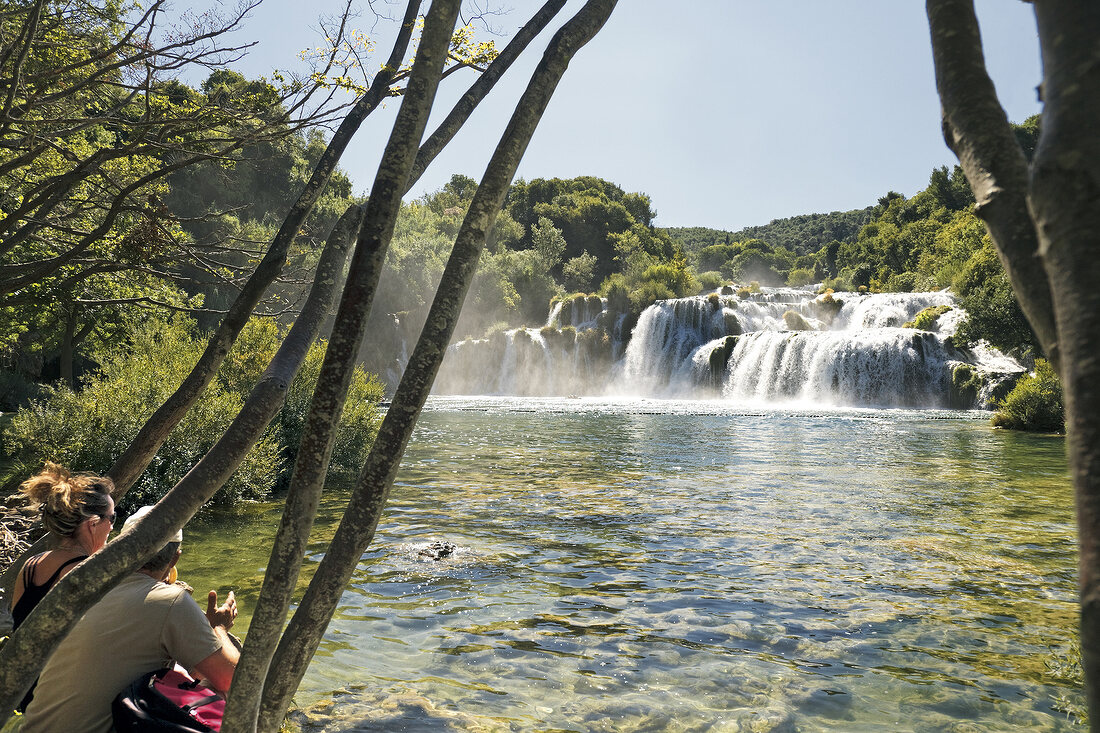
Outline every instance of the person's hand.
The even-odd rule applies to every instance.
[[[217,605],[217,591],[211,590],[208,595],[208,606],[206,615],[212,627],[221,627],[227,630],[231,628],[238,613],[237,606],[234,594],[231,590],[226,599],[225,603],[220,606]]]

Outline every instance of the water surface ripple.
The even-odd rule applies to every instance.
[[[1076,727],[1064,708],[1080,702],[1080,691],[1060,676],[1075,624],[1075,557],[1071,494],[1061,439],[994,431],[975,413],[883,411],[736,410],[716,403],[436,398],[421,417],[389,506],[297,697],[305,730],[348,731],[947,731],[1066,730]],[[246,607],[254,602],[279,506],[270,503],[232,516],[213,514],[195,522],[182,563],[184,577],[198,588],[235,586]],[[328,491],[311,551],[311,571],[333,530],[347,492],[335,487]],[[417,551],[432,540],[454,543],[456,554],[441,561],[425,560]]]

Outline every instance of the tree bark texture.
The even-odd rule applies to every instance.
[[[319,645],[343,591],[373,535],[405,449],[449,343],[487,235],[493,225],[520,160],[551,97],[572,56],[599,31],[615,6],[615,0],[591,0],[555,35],[531,79],[488,166],[461,227],[421,335],[364,466],[339,527],[281,641],[270,666],[257,728],[264,733],[277,730],[309,663]]]
[[[1065,393],[1069,462],[1075,490],[1079,543],[1079,578],[1081,609],[1081,647],[1091,728],[1100,731],[1100,127],[1100,5],[1094,0],[1038,0],[1035,5],[1044,68],[1042,131],[1032,164],[1028,201],[1039,235],[1039,248],[1052,288],[1055,317],[1062,359],[1060,373]]]
[[[262,260],[247,281],[218,328],[212,336],[202,356],[180,386],[146,422],[132,442],[117,458],[107,473],[115,483],[114,499],[121,498],[147,467],[171,431],[193,405],[212,379],[266,290],[281,272],[291,245],[302,224],[314,207],[344,151],[363,121],[388,95],[390,84],[408,48],[420,3],[419,0],[410,0],[399,34],[386,65],[375,77],[368,91],[362,95],[342,122],[326,148],[301,194],[290,210]]]
[[[144,560],[161,548],[227,480],[282,406],[288,386],[296,374],[329,309],[346,260],[350,242],[360,220],[361,210],[355,205],[345,212],[329,237],[320,259],[314,281],[300,317],[291,329],[233,423],[206,456],[143,518],[60,580],[0,650],[0,725],[6,720],[39,673],[46,659],[87,609]]]
[[[332,449],[332,441],[340,416],[385,256],[394,229],[407,183],[427,122],[447,56],[447,51],[460,8],[460,0],[436,0],[429,11],[417,55],[394,126],[373,184],[340,303],[305,426],[283,514],[248,637],[235,677],[227,708],[226,723],[231,730],[255,730],[261,695],[269,663],[283,626],[317,508]]]
[[[986,71],[978,24],[971,0],[928,0],[927,11],[930,25],[937,86],[942,105],[944,138],[948,146],[957,156],[976,198],[975,212],[985,223],[1023,310],[1045,353],[1056,368],[1060,361],[1050,287],[1039,260],[1038,236],[1027,209],[1027,162],[996,95],[993,83]]]
[[[1028,317],[1059,371],[1065,394],[1069,464],[1074,486],[1078,524],[1081,652],[1091,729],[1100,731],[1100,256],[1100,5],[1094,0],[1034,0],[1043,62],[1043,120],[1038,148],[1023,181],[1015,163],[1008,177],[972,161],[995,161],[1003,153],[1004,127],[987,116],[980,117],[994,130],[984,129],[975,118],[997,101],[985,74],[972,0],[927,0],[941,101],[962,162],[977,173],[966,171],[981,208],[988,188],[1013,203],[981,212],[1003,261],[1018,263],[1020,279],[1012,273],[1012,285]],[[1034,233],[1034,241],[1021,235],[1025,215]]]
[[[455,104],[449,114],[422,144],[415,161],[407,186],[411,188],[423,174],[431,162],[445,147],[467,121],[477,106],[491,90],[516,59],[564,6],[566,0],[548,0],[517,33],[483,73],[478,78]]]

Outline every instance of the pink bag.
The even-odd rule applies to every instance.
[[[207,733],[220,730],[225,706],[225,700],[212,690],[202,686],[181,668],[177,667],[146,674],[131,683],[113,702],[112,709],[115,728],[122,733],[149,733],[153,731],[177,733]]]
[[[201,723],[216,731],[220,729],[226,703],[220,695],[212,690],[202,686],[181,668],[177,666],[154,683],[154,688]]]

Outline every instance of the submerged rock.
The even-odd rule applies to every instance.
[[[442,560],[454,554],[457,549],[456,545],[452,543],[441,541],[437,541],[431,543],[417,552],[418,557],[425,559],[436,561]]]

